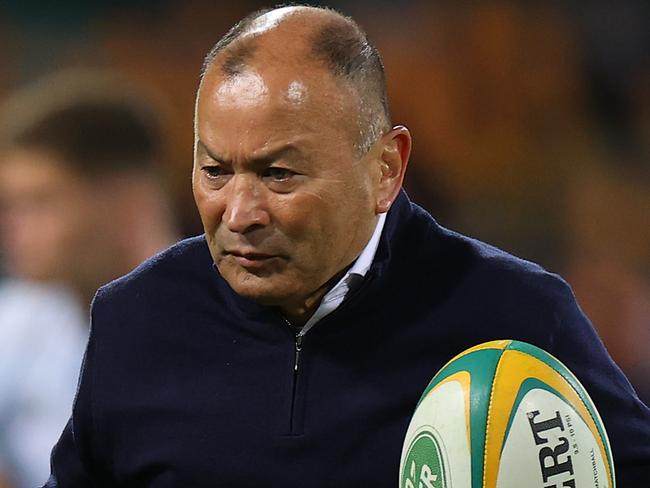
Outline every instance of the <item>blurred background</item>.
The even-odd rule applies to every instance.
[[[414,148],[406,184],[407,192],[442,224],[491,243],[563,275],[571,284],[582,307],[595,325],[613,357],[625,371],[646,403],[650,402],[650,5],[645,0],[599,1],[475,1],[471,2],[378,1],[322,2],[356,18],[383,54],[394,122],[406,124],[414,135]],[[193,103],[203,56],[220,36],[241,17],[269,3],[241,0],[237,2],[186,0],[83,0],[60,2],[4,0],[0,3],[0,100],[35,79],[64,68],[108,68],[136,82],[160,114],[161,142],[157,162],[174,230],[167,235],[181,237],[202,232],[190,191]],[[88,297],[76,297],[84,309]]]

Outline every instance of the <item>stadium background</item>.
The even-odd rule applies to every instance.
[[[566,276],[612,354],[632,380],[646,402],[650,401],[650,82],[650,4],[642,1],[518,2],[508,1],[446,2],[325,1],[361,22],[384,56],[394,121],[406,124],[414,134],[414,149],[406,185],[411,197],[429,210],[442,224],[490,242]],[[193,102],[203,55],[230,25],[246,14],[269,3],[251,1],[107,0],[50,1],[4,0],[0,4],[0,97],[36,77],[64,67],[109,67],[129,75],[146,87],[163,108],[167,136],[164,163],[167,186],[173,197],[179,222],[185,236],[201,232],[190,189]]]

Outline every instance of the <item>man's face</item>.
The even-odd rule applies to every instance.
[[[312,295],[354,260],[370,237],[376,221],[376,188],[379,177],[373,165],[373,151],[360,159],[353,146],[358,133],[355,98],[323,69],[312,67],[297,69],[251,66],[233,77],[225,78],[218,67],[212,67],[205,76],[198,96],[196,116],[196,142],[193,176],[193,190],[212,256],[221,274],[238,294],[265,304],[281,306],[302,301]]]
[[[0,245],[7,270],[13,276],[30,280],[68,282],[86,272],[84,268],[90,264],[86,257],[93,248],[93,235],[97,234],[97,216],[93,205],[97,198],[87,183],[83,181],[69,168],[52,155],[40,150],[13,150],[5,155],[0,163]]]

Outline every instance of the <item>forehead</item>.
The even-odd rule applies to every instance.
[[[78,190],[84,187],[84,182],[77,173],[54,156],[40,150],[13,150],[0,156],[0,204],[11,204],[27,200],[32,201],[36,198],[43,202],[42,197],[68,198],[78,194]]]
[[[198,138],[209,145],[211,141],[227,138],[231,140],[234,133],[239,141],[243,139],[285,138],[299,136],[318,135],[322,138],[349,138],[357,133],[357,105],[353,93],[345,84],[321,67],[306,65],[280,65],[276,63],[263,64],[257,63],[246,67],[240,72],[227,76],[216,65],[210,68],[203,79],[198,95],[196,111],[196,128]]]
[[[34,175],[39,174],[45,177],[56,178],[77,179],[77,175],[75,171],[60,158],[50,151],[38,148],[17,148],[10,149],[0,155],[0,181],[12,180],[12,177],[18,178],[24,175]]]

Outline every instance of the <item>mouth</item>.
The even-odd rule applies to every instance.
[[[234,250],[225,250],[223,253],[225,257],[230,257],[239,265],[245,268],[258,268],[264,266],[272,260],[281,258],[279,257],[281,256],[263,253],[242,251]]]

